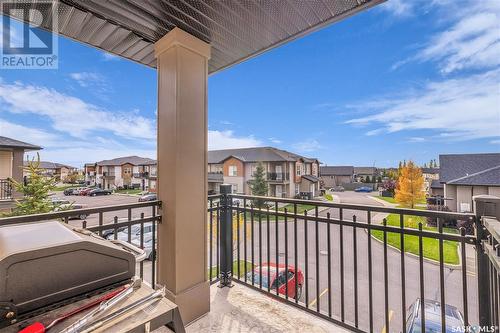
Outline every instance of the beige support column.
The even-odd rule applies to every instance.
[[[22,182],[23,180],[23,176],[24,150],[22,149],[14,149],[13,151],[12,168],[12,179],[13,179],[18,182]],[[13,198],[17,198],[21,197],[21,193],[19,193],[15,191],[13,191]]]
[[[210,56],[210,45],[177,28],[175,28],[155,44],[155,53],[157,60],[158,82],[158,172],[157,192],[162,204],[162,221],[158,229],[158,283],[165,285],[167,289],[167,297],[179,306],[184,323],[188,323],[208,312],[210,307],[209,284],[207,280],[207,120],[207,92],[208,60]]]

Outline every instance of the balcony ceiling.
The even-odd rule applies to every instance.
[[[153,1],[137,0],[87,0],[83,1],[59,0],[58,17],[58,33],[70,38],[151,67],[156,67],[153,44],[176,26],[212,45],[212,54],[209,64],[209,73],[213,73],[334,22],[335,22],[386,0],[217,0],[157,0]],[[50,30],[52,20],[50,15],[44,15],[43,28]],[[27,0],[25,7],[36,8],[32,0]]]

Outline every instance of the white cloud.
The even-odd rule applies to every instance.
[[[0,135],[8,137],[30,143],[42,146],[54,146],[58,144],[59,138],[56,134],[50,133],[43,130],[37,129],[32,128],[10,122],[0,119]]]
[[[70,73],[69,76],[74,80],[82,87],[88,87],[94,85],[98,85],[100,86],[105,85],[105,81],[103,76],[97,73],[89,72],[78,72],[74,73]]]
[[[113,54],[107,52],[103,52],[103,60],[106,61],[115,61],[120,60],[120,57],[117,56]]]
[[[496,144],[500,145],[500,139],[498,140],[494,140],[490,141],[490,144]]]
[[[318,150],[322,148],[322,147],[318,141],[314,139],[309,139],[304,141],[296,143],[292,145],[294,149],[298,150],[300,152],[313,152]]]
[[[13,113],[38,115],[50,119],[55,130],[67,133],[75,137],[83,138],[95,131],[108,131],[115,135],[128,138],[151,139],[156,138],[156,128],[154,120],[140,116],[133,112],[112,112],[86,102],[78,98],[64,94],[52,89],[20,83],[8,84],[0,81],[0,104],[3,110]]]
[[[252,136],[242,137],[235,136],[233,131],[229,130],[224,131],[210,130],[208,132],[208,146],[209,150],[225,149],[238,148],[244,148],[261,146],[262,142]]]
[[[426,140],[425,138],[421,137],[412,137],[408,139],[408,142],[416,143],[425,142]]]
[[[276,138],[272,137],[268,139],[270,140],[268,141],[270,141],[275,144],[281,144],[282,142],[282,141]]]
[[[450,79],[437,82],[430,82],[421,89],[416,90],[404,96],[390,96],[384,99],[377,99],[358,104],[356,108],[372,114],[366,116],[352,119],[346,123],[357,125],[378,125],[378,128],[367,133],[373,135],[385,132],[391,133],[407,130],[433,130],[439,133],[437,138],[445,140],[465,140],[483,138],[500,138],[500,97],[499,92],[500,70],[493,70],[484,74],[480,74],[458,79]]]
[[[379,8],[386,11],[390,12],[393,15],[397,17],[403,17],[408,16],[412,14],[413,4],[411,1],[405,0],[390,0],[380,5]]]
[[[398,61],[391,67],[394,70],[411,61],[432,61],[436,62],[441,72],[446,74],[458,71],[462,69],[473,69],[494,68],[500,64],[500,1],[494,0],[469,1],[436,1],[426,4],[447,23],[447,27],[433,34],[418,52],[412,57]],[[396,1],[388,1],[385,6],[389,8],[395,7],[394,12],[404,12],[411,9],[403,6]],[[404,2],[409,6],[409,2]]]

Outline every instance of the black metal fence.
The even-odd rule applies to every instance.
[[[161,221],[161,217],[158,212],[161,202],[159,201],[151,201],[132,204],[117,205],[92,208],[68,210],[48,213],[2,218],[0,220],[0,225],[23,223],[37,223],[49,220],[59,220],[73,226],[87,229],[94,232],[107,239],[119,239],[127,241],[145,250],[148,256],[147,260],[139,263],[137,269],[137,274],[141,279],[155,286],[156,276],[156,252],[157,224]]]
[[[340,204],[328,202],[235,195],[222,187],[217,210],[220,215],[220,267],[221,286],[230,285],[232,281],[244,284],[261,292],[354,331],[361,332],[407,332],[419,326],[419,331],[463,329],[476,325],[498,325],[499,290],[498,267],[487,271],[493,275],[489,280],[492,297],[479,293],[482,269],[480,237],[466,234],[466,229],[454,225],[482,224],[473,214],[467,214],[410,209],[392,208],[381,206]],[[485,302],[491,303],[489,315],[485,318],[480,312]],[[487,245],[499,254],[498,240],[494,241],[490,238]],[[426,218],[437,219],[437,227],[427,226]],[[228,275],[233,280],[225,280]]]
[[[6,179],[0,179],[0,200],[7,200],[12,198],[12,186],[10,181]]]

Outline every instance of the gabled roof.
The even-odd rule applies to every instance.
[[[495,186],[500,186],[500,164],[498,166],[491,168],[472,174],[450,181],[446,184],[461,185],[472,185]]]
[[[438,180],[432,180],[430,187],[430,188],[437,189],[442,189],[444,188],[444,184],[443,184]]]
[[[157,161],[149,158],[145,158],[137,156],[129,156],[125,157],[121,157],[113,159],[100,161],[96,164],[99,166],[119,166],[124,164],[141,165],[153,165],[157,164]]]
[[[500,153],[485,153],[481,154],[448,154],[439,156],[440,166],[440,182],[447,183],[453,180],[481,172],[488,169],[493,168],[500,165]]]
[[[354,173],[354,167],[352,166],[321,166],[320,169],[320,175],[331,176],[352,176]]]
[[[78,169],[75,167],[59,163],[52,162],[46,161],[40,161],[40,163],[39,167],[43,169],[55,169],[65,167],[69,169]],[[28,165],[28,161],[24,161],[22,165],[26,166]]]
[[[354,167],[354,173],[359,175],[360,174],[364,174],[371,175],[376,173],[377,168],[373,167]]]
[[[318,161],[313,158],[309,158],[283,150],[272,147],[254,147],[250,148],[229,149],[221,150],[213,150],[208,152],[208,164],[217,164],[222,163],[229,158],[233,157],[242,161],[243,162],[294,162],[301,159],[306,162],[313,162]]]
[[[441,169],[437,168],[430,168],[422,167],[421,169],[422,173],[429,174],[439,174],[439,170]]]
[[[10,138],[2,136],[0,136],[0,148],[18,149],[31,150],[40,150],[43,149],[39,146],[17,140]]]
[[[302,175],[301,178],[305,179],[311,182],[315,183],[320,181],[320,179],[312,175]]]

